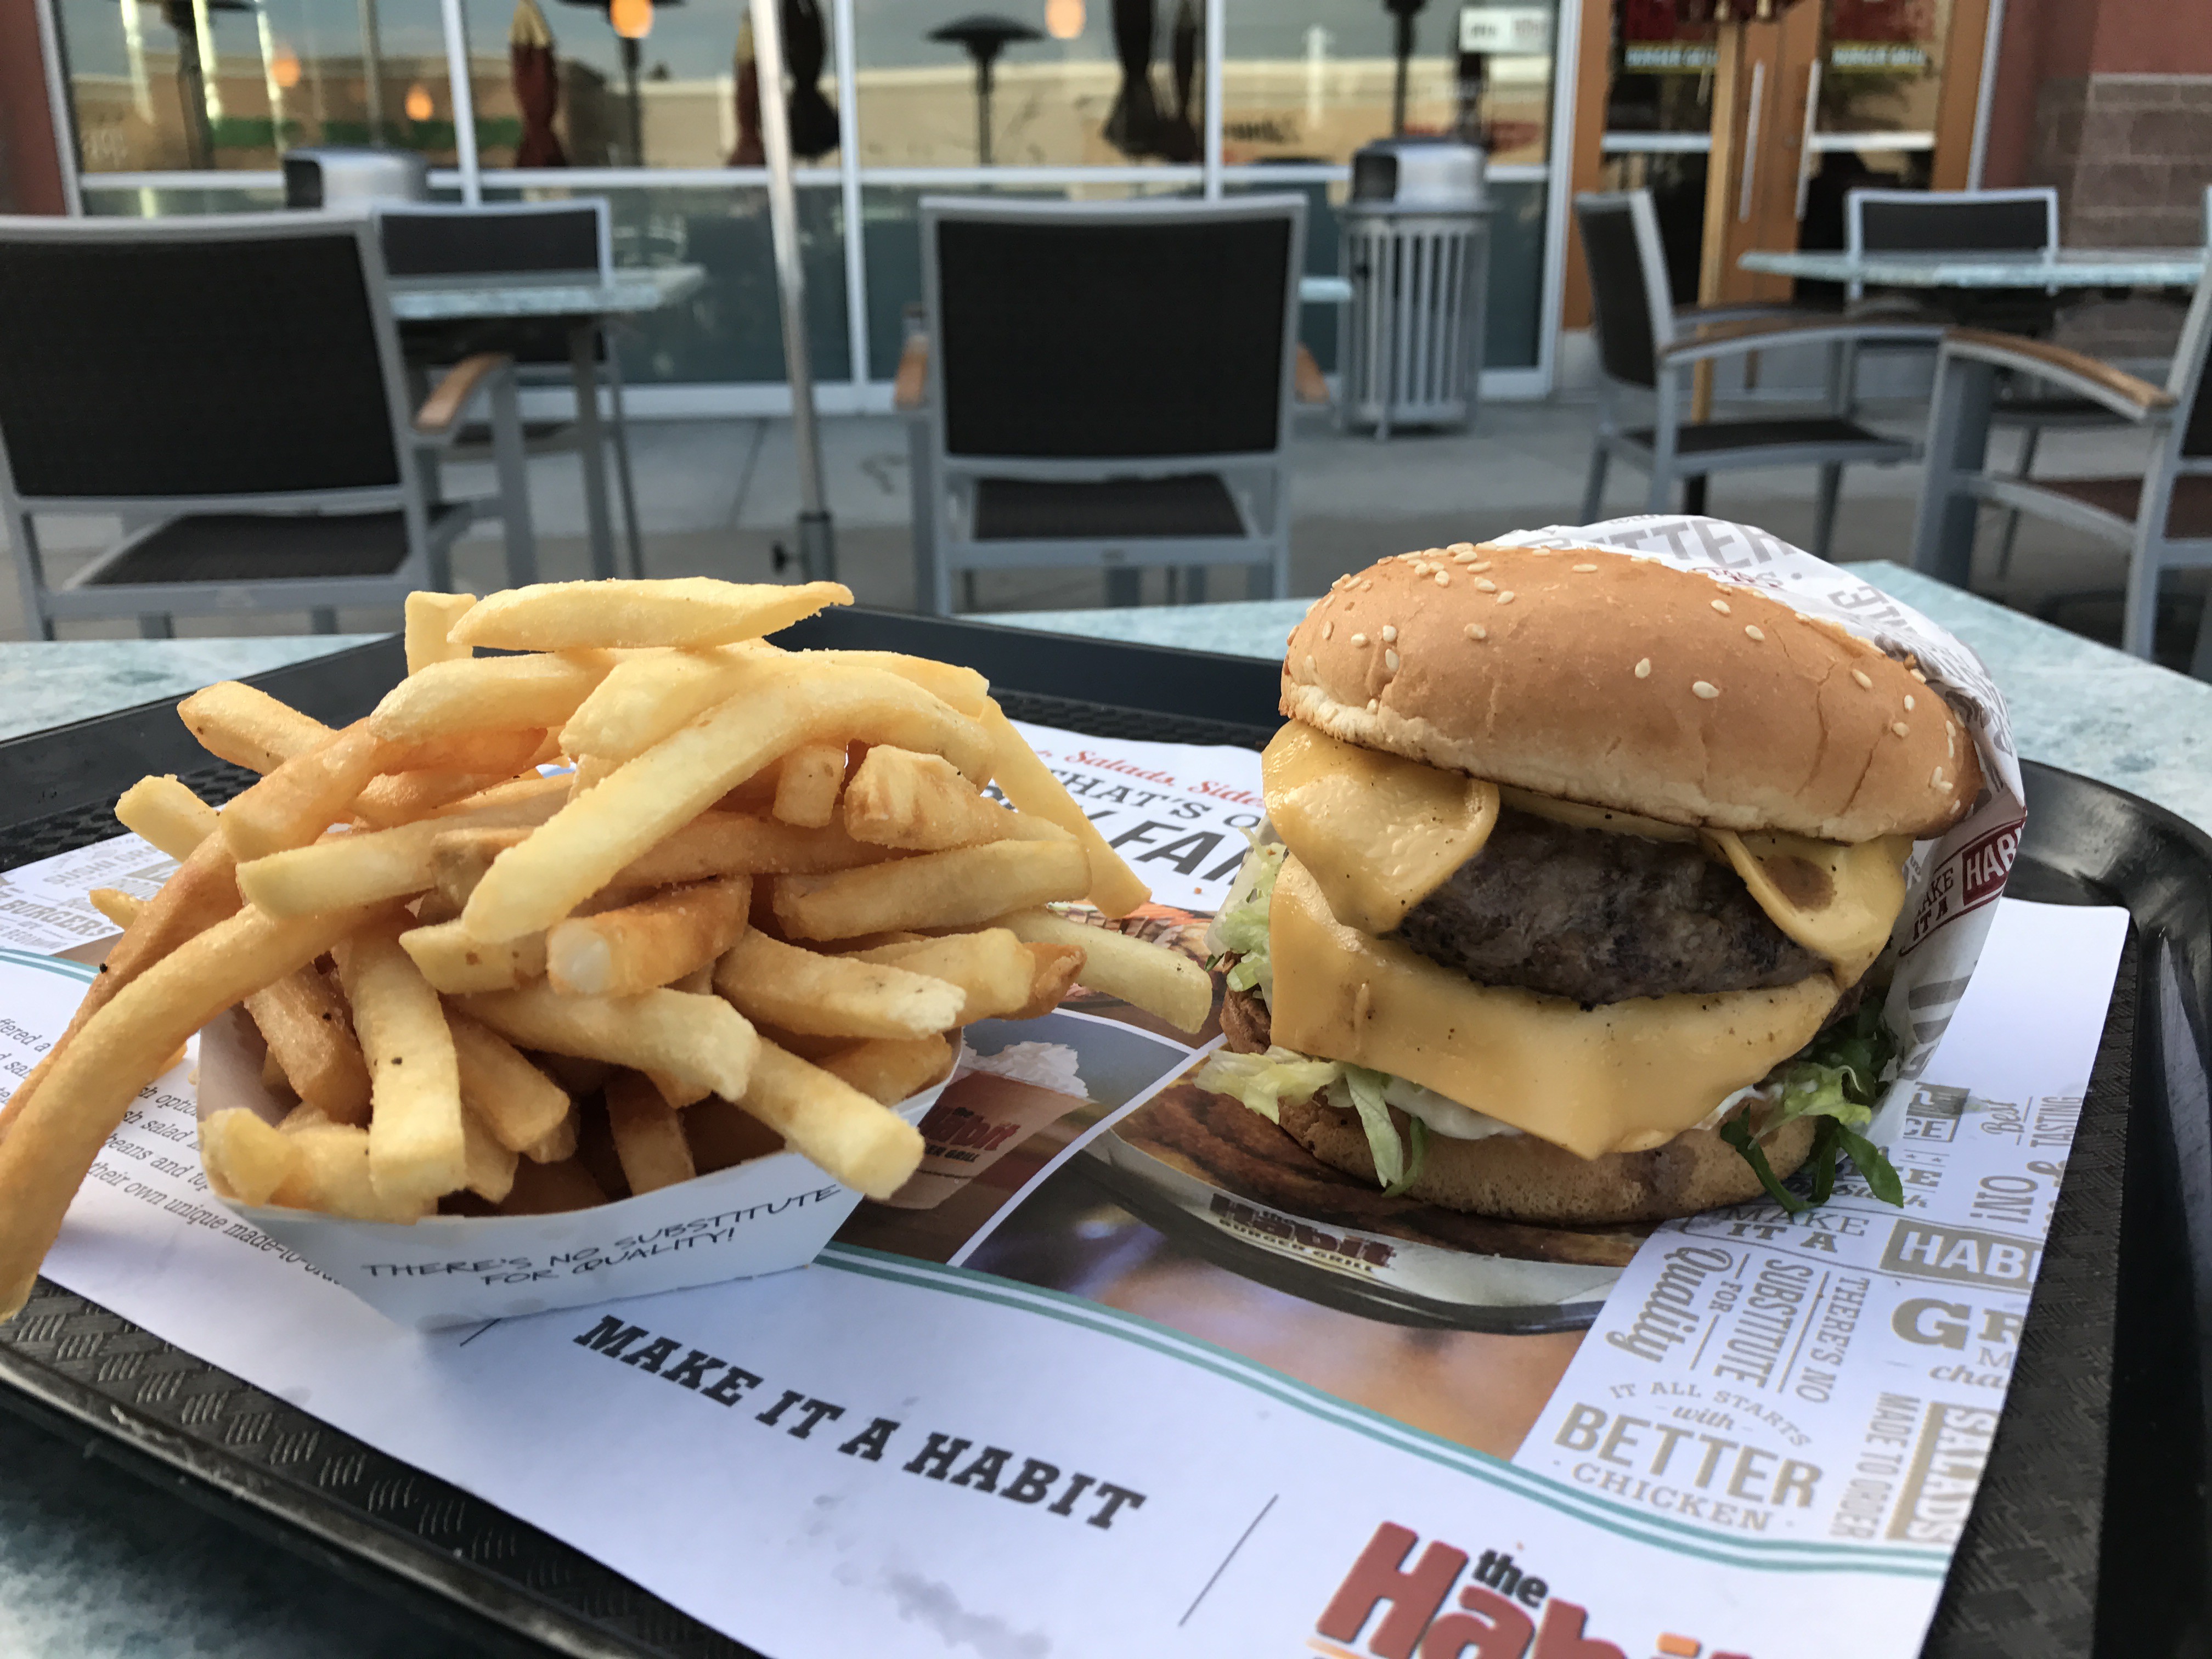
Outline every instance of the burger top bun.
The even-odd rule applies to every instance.
[[[1397,556],[1337,580],[1289,636],[1281,712],[1340,739],[1518,787],[1669,822],[1740,830],[1777,830],[1839,842],[1939,833],[1969,811],[1983,785],[1972,739],[1941,697],[1907,668],[1868,643],[1753,589],[1612,550],[1496,548],[1464,544]]]

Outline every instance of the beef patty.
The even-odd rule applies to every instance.
[[[1765,915],[1731,867],[1709,858],[1698,845],[1578,828],[1511,810],[1504,811],[1486,846],[1410,913],[1391,938],[1480,983],[1522,988],[1589,1004],[1675,993],[1711,994],[1783,986],[1826,970],[1824,960],[1791,940]]]

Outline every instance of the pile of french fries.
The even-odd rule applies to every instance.
[[[766,636],[851,594],[839,585],[750,586],[695,580],[542,584],[489,597],[416,593],[406,606],[407,676],[367,718],[336,731],[240,683],[210,685],[179,705],[184,722],[209,752],[262,775],[218,814],[173,778],[148,778],[121,798],[118,817],[180,862],[154,899],[93,896],[124,931],[67,1031],[0,1111],[0,1317],[21,1309],[76,1187],[131,1102],[206,1023],[241,1003],[266,1045],[264,1083],[294,1105],[278,1124],[240,1106],[203,1116],[203,1161],[224,1198],[397,1223],[439,1212],[544,1213],[644,1193],[787,1145],[864,1194],[888,1197],[915,1171],[922,1139],[890,1107],[945,1076],[968,1022],[1041,1014],[1081,981],[1194,1031],[1210,1012],[1212,984],[1188,958],[1045,908],[1085,898],[1108,918],[1127,915],[1148,893],[1012,726],[972,670],[888,653],[781,650]]]

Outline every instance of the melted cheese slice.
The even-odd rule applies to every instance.
[[[1586,1158],[1655,1148],[1704,1119],[1724,1097],[1758,1080],[1813,1038],[1839,994],[1833,980],[1818,975],[1779,989],[1638,999],[1590,1007],[1513,988],[1482,987],[1401,945],[1360,933],[1338,922],[1315,878],[1295,856],[1286,859],[1274,889],[1269,919],[1276,990],[1270,1004],[1274,1042],[1310,1054],[1394,1073]]]
[[[1340,741],[1302,724],[1291,722],[1280,730],[1263,754],[1263,785],[1269,818],[1284,843],[1309,869],[1318,872],[1329,909],[1342,923],[1367,933],[1387,933],[1485,844],[1498,818],[1499,791],[1490,782]]]
[[[1893,931],[1906,894],[1903,867],[1914,843],[1905,836],[1846,846],[1778,832],[1743,833],[1709,830],[1706,838],[1721,851],[1765,913],[1788,938],[1830,962],[1838,984],[1853,985],[1870,967]]]
[[[1699,832],[1692,827],[1662,822],[1598,806],[1501,786],[1500,793],[1504,806],[1573,827],[1633,835],[1648,839],[1680,842],[1697,841]]]

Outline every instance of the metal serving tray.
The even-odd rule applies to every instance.
[[[2135,921],[1990,1467],[1925,1649],[1930,1656],[2201,1653],[2212,1620],[2212,1520],[2208,1520],[2208,1451],[2212,1451],[2212,840],[2158,806],[2077,776],[2029,764],[2027,834],[2008,891],[2040,902],[2125,904]],[[0,1405],[173,1493],[372,1587],[484,1650],[594,1656],[743,1656],[750,1653],[548,1534],[344,1435],[44,1280],[23,1315],[0,1330]],[[973,665],[991,677],[1011,714],[1097,735],[1261,746],[1276,725],[1277,669],[1263,662],[851,610],[800,624],[794,644],[913,651]],[[218,799],[246,781],[234,769],[209,765],[165,702],[0,745],[0,869],[110,836],[113,796],[145,772],[176,771]],[[402,671],[396,638],[256,678],[270,692],[332,721],[357,717]]]

